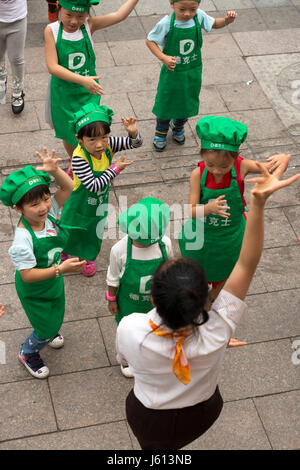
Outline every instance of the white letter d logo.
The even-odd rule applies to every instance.
[[[181,40],[179,45],[180,47],[180,54],[182,55],[186,55],[190,53],[194,50],[194,41],[193,41],[189,39],[185,40]]]
[[[69,64],[68,68],[72,70],[75,70],[81,68],[84,64],[86,60],[84,53],[78,52],[69,55]]]

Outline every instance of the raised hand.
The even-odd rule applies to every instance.
[[[136,118],[134,117],[122,117],[122,122],[126,130],[130,136],[132,138],[136,138],[138,133],[136,123]]]
[[[290,159],[290,155],[288,154],[277,154],[279,155],[274,155],[268,158],[267,159],[267,168],[269,172],[274,174],[274,173],[281,165],[281,170],[283,170],[281,174],[285,171],[288,166],[289,161]]]
[[[38,158],[41,160],[42,164],[38,167],[37,168],[38,171],[42,171],[47,172],[51,174],[56,172],[59,168],[58,163],[63,159],[59,158],[55,158],[55,151],[53,148],[50,156],[47,147],[43,147],[44,156],[40,153],[37,151],[35,152]]]
[[[279,179],[284,171],[284,169],[279,167],[274,174],[270,174],[267,168],[259,162],[256,162],[256,164],[262,174],[262,177],[257,177],[246,180],[246,182],[251,183],[255,183],[254,187],[251,191],[251,193],[257,200],[264,201],[273,193],[278,190],[284,187],[288,186],[292,184],[299,178],[300,178],[300,174],[297,174],[285,180],[281,180]]]

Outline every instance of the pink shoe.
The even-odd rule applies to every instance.
[[[63,262],[67,260],[68,258],[68,254],[67,254],[63,252],[61,252],[61,262]]]
[[[96,271],[96,261],[86,261],[86,263],[82,270],[82,274],[87,277],[90,277],[95,275]]]

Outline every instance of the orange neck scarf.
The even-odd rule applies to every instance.
[[[183,344],[186,338],[192,330],[192,328],[188,328],[183,330],[179,333],[170,333],[157,326],[150,318],[149,323],[152,329],[153,329],[152,333],[156,335],[161,336],[168,338],[173,337],[176,343],[176,349],[174,358],[173,363],[173,371],[179,381],[180,381],[185,385],[189,384],[191,379],[190,374],[190,370],[185,353],[183,348]]]

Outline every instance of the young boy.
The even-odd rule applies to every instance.
[[[152,53],[163,62],[159,80],[155,102],[152,112],[157,116],[156,129],[153,145],[157,152],[163,151],[167,144],[166,139],[169,126],[171,127],[173,140],[180,145],[185,143],[184,126],[188,118],[197,115],[199,110],[199,97],[202,79],[202,60],[201,56],[202,38],[201,28],[208,32],[213,28],[222,28],[233,22],[237,15],[235,11],[228,11],[225,17],[214,19],[198,8],[200,0],[170,0],[170,5],[174,13],[161,19],[147,36],[146,43]]]
[[[107,285],[106,298],[110,312],[115,316],[117,324],[123,317],[135,312],[146,313],[153,308],[150,298],[150,283],[153,274],[162,261],[173,256],[171,241],[165,234],[169,222],[170,212],[168,206],[158,199],[149,197],[143,199],[120,215],[118,222],[121,231],[128,234],[112,247],[110,257],[110,263],[107,274]],[[129,366],[121,366],[121,372],[127,377],[133,377]]]

